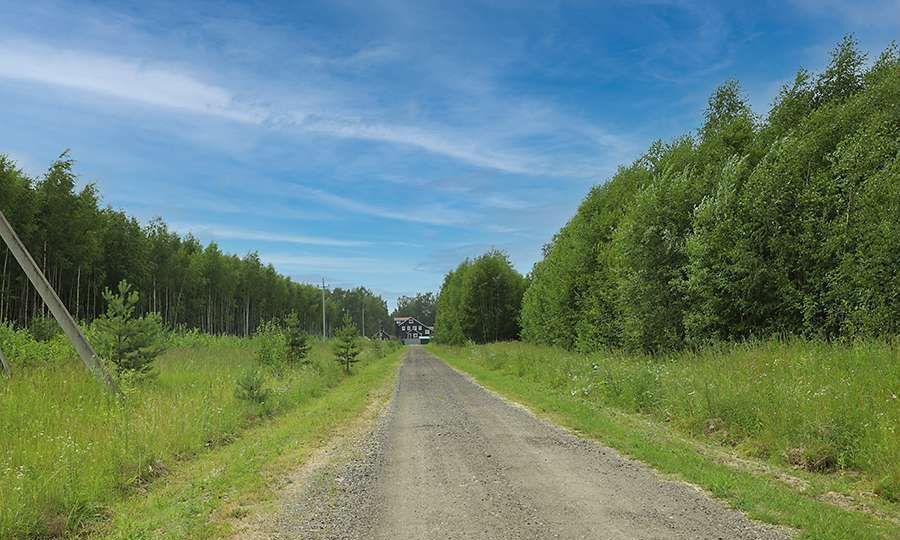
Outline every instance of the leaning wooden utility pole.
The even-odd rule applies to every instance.
[[[97,379],[104,383],[109,390],[117,396],[121,395],[115,383],[99,360],[93,348],[84,336],[65,306],[15,232],[3,213],[0,210],[0,235],[42,299],[71,342],[86,366]]]

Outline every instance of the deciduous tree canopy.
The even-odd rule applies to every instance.
[[[428,326],[434,326],[437,299],[431,291],[426,293],[419,293],[414,296],[401,296],[398,300],[397,309],[392,313],[392,317],[413,317]],[[386,327],[385,330],[391,331],[391,327]]]
[[[499,250],[493,250],[473,260],[466,260],[445,277],[437,302],[437,317],[435,329],[435,340],[444,343],[460,343],[470,340],[481,343],[495,341],[515,339],[519,337],[519,313],[526,280],[512,266],[507,255]]]
[[[830,65],[816,78],[801,70],[779,93],[766,119],[755,118],[735,81],[724,83],[710,98],[704,124],[695,136],[654,143],[644,156],[589,193],[576,214],[545,249],[545,258],[535,265],[522,307],[523,335],[527,340],[586,350],[619,346],[652,351],[665,350],[715,339],[734,339],[777,334],[835,337],[894,335],[900,330],[900,142],[900,58],[892,45],[868,69],[852,38],[845,38],[834,50]],[[445,286],[457,278],[451,273]]]

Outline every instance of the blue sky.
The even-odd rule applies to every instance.
[[[327,280],[333,286],[366,285],[392,302],[398,295],[438,289],[444,273],[461,260],[495,246],[505,250],[524,274],[540,256],[541,248],[573,213],[589,188],[635,158],[656,138],[668,138],[697,129],[708,94],[725,79],[738,78],[757,113],[764,113],[778,89],[801,66],[818,71],[841,36],[850,31],[873,56],[900,35],[900,0],[841,2],[826,0],[738,3],[661,0],[602,2],[340,2],[53,2],[0,0],[0,152],[13,156],[26,171],[37,173],[69,147],[82,179],[98,183],[106,202],[146,221],[159,215],[175,228],[240,254],[253,250],[297,281]]]

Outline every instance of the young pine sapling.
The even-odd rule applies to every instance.
[[[97,341],[101,354],[113,364],[119,374],[127,374],[139,376],[145,375],[151,370],[153,361],[163,350],[163,330],[159,315],[154,313],[143,316],[136,315],[136,307],[139,301],[139,294],[123,279],[119,284],[115,293],[107,288],[102,294],[107,303],[107,311],[96,323],[98,331]]]
[[[335,334],[336,340],[334,347],[335,358],[342,366],[347,374],[350,374],[351,365],[358,361],[358,357],[360,353],[360,348],[357,342],[357,328],[350,317],[345,315],[341,328],[337,330]]]
[[[311,348],[308,336],[301,328],[298,314],[293,310],[285,319],[285,324],[287,333],[288,357],[289,362],[294,365],[303,364],[307,363],[309,352]]]

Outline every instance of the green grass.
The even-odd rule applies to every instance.
[[[463,347],[430,346],[435,354],[495,390],[552,416],[557,422],[584,433],[668,473],[701,486],[755,518],[800,529],[802,539],[897,538],[900,513],[889,497],[896,497],[900,441],[895,431],[900,423],[900,409],[895,397],[900,379],[897,345],[871,342],[848,345],[773,341],[730,346],[653,358],[611,353],[587,355],[518,343]],[[873,513],[847,510],[821,500],[827,492],[850,493]],[[802,480],[797,485],[781,481],[788,476]],[[789,463],[819,472],[788,468]],[[881,495],[864,495],[868,490],[878,490]]]
[[[94,538],[136,539],[165,538],[217,538],[233,533],[232,521],[249,513],[263,501],[272,497],[269,479],[280,476],[301,462],[334,433],[335,429],[357,417],[372,399],[386,399],[390,392],[386,383],[394,373],[404,351],[395,350],[387,356],[358,365],[353,376],[346,378],[332,389],[314,396],[289,412],[246,431],[230,444],[209,451],[148,486],[147,491],[119,502],[110,508],[112,519],[88,534]]]
[[[141,485],[209,449],[229,443],[248,428],[292,410],[340,383],[345,378],[325,343],[317,343],[312,352],[310,366],[266,374],[271,395],[264,407],[236,399],[235,380],[256,363],[254,341],[189,335],[173,339],[177,346],[158,359],[159,373],[157,378],[127,386],[124,401],[113,400],[88,374],[61,337],[47,342],[33,342],[25,333],[0,326],[0,339],[13,365],[13,378],[0,381],[0,538],[60,535],[107,518],[110,506]],[[380,356],[370,350],[365,353],[369,360]]]

